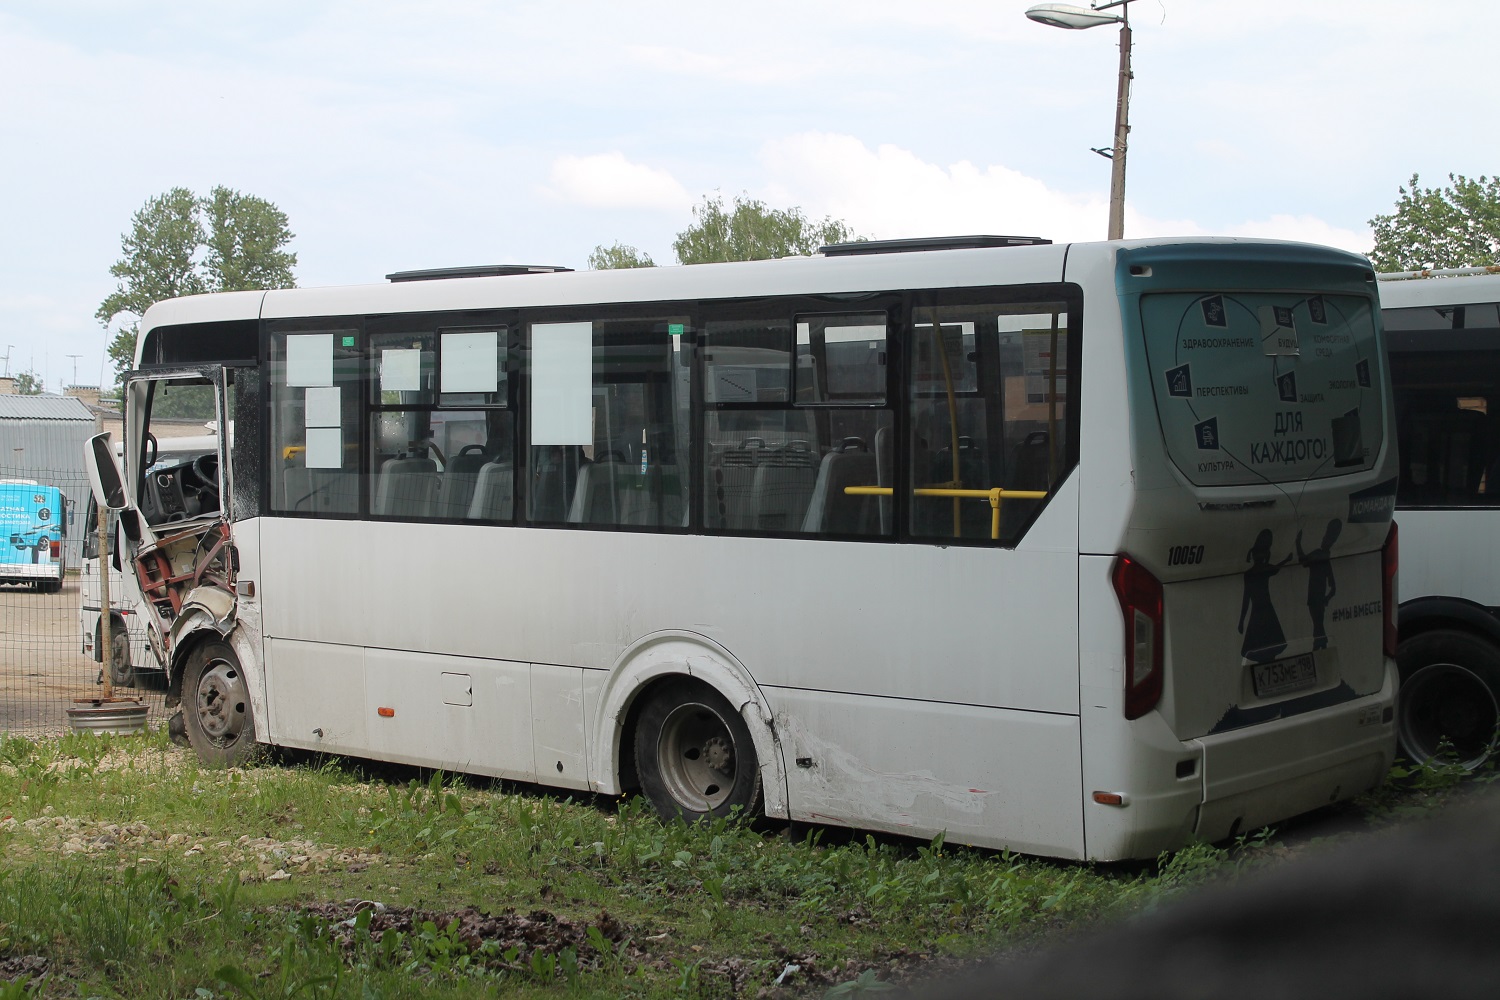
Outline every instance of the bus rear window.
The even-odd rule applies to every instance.
[[[1360,296],[1281,292],[1227,291],[1206,293],[1159,293],[1142,296],[1141,311],[1156,410],[1168,454],[1185,477],[1197,486],[1228,486],[1301,481],[1370,469],[1383,441],[1383,383],[1370,301]]]

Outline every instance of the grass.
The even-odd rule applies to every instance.
[[[370,998],[491,996],[498,990],[519,997],[745,997],[856,996],[888,990],[891,981],[955,969],[976,956],[1030,946],[1052,934],[1141,909],[1195,884],[1274,859],[1288,850],[1266,833],[1225,848],[1197,844],[1151,865],[1105,866],[1051,862],[986,851],[773,826],[663,824],[639,801],[580,801],[405,769],[366,770],[341,760],[210,771],[158,734],[145,737],[0,738],[0,997]],[[1453,770],[1422,768],[1356,806],[1371,823],[1396,821],[1440,804],[1459,786]]]

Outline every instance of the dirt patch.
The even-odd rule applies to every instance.
[[[0,981],[13,983],[24,978],[33,983],[46,974],[50,967],[48,960],[41,956],[31,955],[0,957]]]
[[[114,824],[56,815],[46,815],[21,822],[12,817],[0,818],[0,832],[18,836],[7,848],[13,856],[26,856],[29,851],[96,857],[114,856],[121,865],[158,863],[174,853],[186,858],[204,855],[237,874],[242,882],[287,880],[295,876],[344,870],[355,871],[386,862],[376,848],[340,848],[301,839],[252,838],[246,834],[232,840],[156,830],[142,822]]]
[[[367,900],[346,900],[341,902],[308,904],[296,908],[293,912],[319,917],[330,924],[334,937],[349,958],[355,958],[367,934],[369,943],[380,945],[391,932],[402,936],[398,950],[411,953],[416,939],[429,946],[437,935],[463,946],[474,963],[497,970],[526,971],[535,969],[532,959],[535,955],[557,956],[571,949],[580,969],[597,969],[605,960],[632,968],[646,958],[644,951],[634,945],[626,927],[605,911],[592,921],[571,920],[540,909],[522,915],[510,909],[496,915],[471,907],[440,911],[388,905]],[[600,952],[598,945],[605,942],[610,951],[608,957]]]

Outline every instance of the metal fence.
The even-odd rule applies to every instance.
[[[83,601],[86,596],[95,611],[87,616],[91,622],[97,619],[99,584],[97,573],[82,574],[81,543],[86,533],[97,533],[97,524],[86,524],[86,503],[76,503],[68,526],[69,544],[64,546],[65,572],[60,592],[48,592],[29,583],[0,582],[0,733],[34,736],[60,733],[70,728],[68,709],[100,697],[103,692],[101,666],[94,653],[96,642],[85,652]],[[126,630],[131,656],[129,664],[117,658],[113,679],[124,682],[116,687],[114,696],[135,699],[148,707],[148,725],[159,725],[164,718],[162,673],[156,668],[138,623]],[[88,496],[88,484],[76,470],[51,473],[0,465],[0,479],[24,479],[57,486],[70,496]],[[118,574],[112,574],[111,604],[123,620],[140,622],[134,608],[121,599]],[[14,548],[9,530],[0,529],[0,544]]]

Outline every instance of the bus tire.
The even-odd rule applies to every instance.
[[[1438,756],[1446,739],[1456,760],[1469,770],[1477,768],[1494,754],[1500,718],[1500,648],[1478,636],[1459,630],[1439,629],[1421,633],[1399,644],[1397,658],[1401,684],[1398,700],[1397,727],[1399,750],[1411,762],[1422,765]]]
[[[214,640],[200,645],[190,653],[183,675],[181,698],[184,728],[190,744],[204,764],[223,767],[245,766],[257,755],[256,729],[245,676],[231,647],[225,642]]]
[[[109,662],[111,684],[120,687],[133,687],[137,679],[131,659],[129,637],[122,621],[113,617],[111,622],[110,643],[111,647]],[[103,645],[101,630],[96,627],[95,648],[102,651]]]
[[[762,806],[760,769],[751,734],[742,716],[718,691],[700,681],[685,678],[668,682],[653,690],[636,723],[634,752],[637,772],[643,793],[663,819],[681,818],[693,822],[736,815],[751,819]]]

